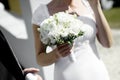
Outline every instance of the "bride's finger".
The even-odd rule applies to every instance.
[[[64,47],[70,45],[67,43],[63,43],[65,44],[62,44],[56,47],[58,47],[58,49],[60,49]]]
[[[61,53],[67,50],[71,50],[72,46],[68,45],[64,45],[63,47],[59,48],[58,49],[59,52]]]
[[[62,54],[61,52],[62,57],[68,56],[71,52],[69,51],[71,50],[65,50]]]
[[[27,68],[23,70],[25,73],[30,73],[28,72],[35,73],[39,72],[39,69],[35,68]]]

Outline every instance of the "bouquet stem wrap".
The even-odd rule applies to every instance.
[[[69,56],[69,60],[72,62],[76,62],[76,58],[73,51],[71,49],[71,54]]]

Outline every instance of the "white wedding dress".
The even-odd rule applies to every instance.
[[[87,2],[83,2],[88,8],[89,11],[90,9],[90,13],[86,15],[82,15],[78,17],[78,19],[83,21],[84,22],[84,26],[82,26],[82,30],[85,32],[83,36],[76,39],[75,39],[73,47],[75,47],[74,48],[73,52],[76,60],[75,62],[71,62],[69,58],[69,56],[62,58],[55,63],[54,76],[54,80],[109,80],[108,71],[107,73],[106,67],[105,67],[103,62],[99,56],[95,43],[97,30],[95,21],[93,17],[92,16],[92,12]],[[49,13],[47,7],[44,5],[42,5],[38,7],[33,15],[33,20],[32,18],[33,24],[40,25],[41,22],[45,19],[49,17]]]

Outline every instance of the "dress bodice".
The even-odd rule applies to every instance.
[[[77,37],[79,38],[75,39],[74,44],[74,50],[75,52],[78,51],[79,48],[83,47],[88,48],[88,47],[84,46],[85,44],[91,46],[92,44],[92,46],[93,47],[93,44],[95,45],[95,39],[97,31],[96,26],[95,18],[93,16],[93,12],[88,3],[86,0],[82,0],[83,4],[87,7],[88,11],[89,14],[86,14],[78,16],[78,19],[82,21],[83,21],[84,24],[81,29],[84,31],[84,35],[81,37]],[[42,21],[50,16],[49,11],[46,5],[42,4],[35,10],[35,11],[32,18],[33,18],[32,21],[33,24],[40,25]],[[97,52],[95,48],[94,50],[95,46],[94,47],[94,48],[93,48],[89,47],[92,49],[94,49],[92,50],[96,53]]]
[[[84,16],[79,16],[78,19],[82,21],[83,21],[84,25],[83,23],[83,26],[81,26],[82,31],[84,32],[83,36],[79,37],[74,41],[78,43],[80,42],[81,43],[87,42],[86,41],[90,43],[94,42],[94,40],[96,36],[97,31],[96,27],[96,23],[92,15],[82,15]]]
[[[84,33],[83,36],[81,36],[74,40],[74,46],[77,47],[84,46],[86,44],[95,44],[95,39],[97,31],[96,27],[96,23],[92,15],[88,14],[88,15],[79,16],[78,19],[81,19],[79,20],[83,21],[84,25],[83,23],[83,26],[80,26],[83,28],[81,28]]]

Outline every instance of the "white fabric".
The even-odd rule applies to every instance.
[[[49,16],[49,15],[46,9],[46,5],[44,4],[40,4],[40,5],[34,12],[32,18],[32,24],[40,25],[41,22]]]
[[[82,0],[82,3],[87,7],[89,12],[92,14],[93,14],[92,8],[90,6],[88,1],[86,0]]]
[[[25,77],[25,80],[37,80],[37,75],[32,73],[28,73]]]
[[[0,10],[4,10],[5,8],[2,2],[0,2]]]
[[[83,27],[82,25],[82,28],[85,33],[83,37],[78,37],[80,38],[75,39],[73,47],[74,47],[74,55],[77,61],[76,62],[72,62],[70,61],[68,56],[63,58],[62,58],[55,63],[54,76],[54,80],[109,80],[108,72],[107,71],[102,60],[101,60],[97,51],[97,49],[95,43],[96,31],[97,33],[96,25],[95,21],[92,15],[93,14],[89,14],[85,15],[82,15],[77,18],[81,20],[85,23]],[[33,21],[34,25],[35,23],[39,25],[43,19],[44,17],[44,19],[48,17],[49,16],[49,12],[47,12],[47,8],[46,7],[46,11],[43,12],[39,9],[41,9],[40,7],[35,11],[39,11],[34,13],[36,14],[33,15]],[[87,8],[90,9],[90,8],[91,7]],[[88,4],[87,5],[88,7]],[[42,8],[43,10],[43,7]],[[45,10],[45,7],[44,8]]]

